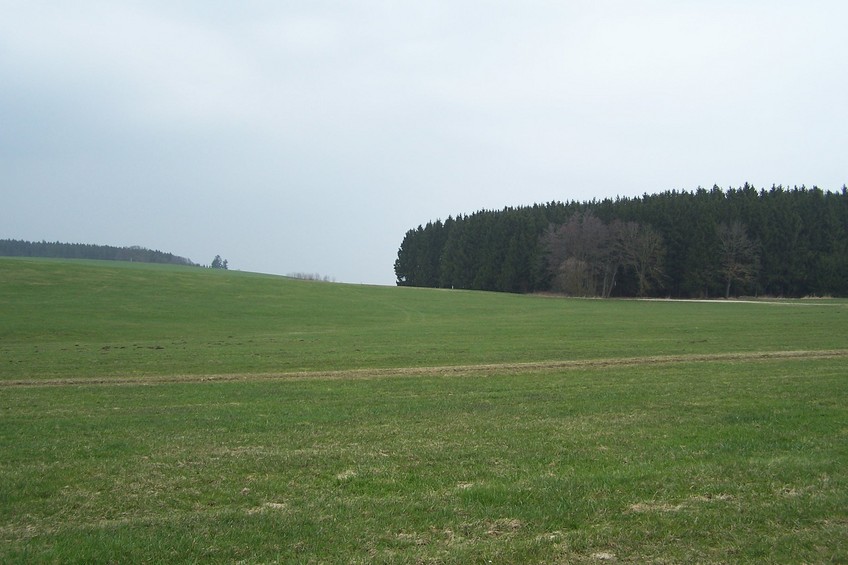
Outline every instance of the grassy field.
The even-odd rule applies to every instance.
[[[835,300],[738,303],[570,300],[544,297],[314,283],[253,274],[133,264],[0,259],[0,562],[590,563],[615,562],[848,562],[848,302]]]

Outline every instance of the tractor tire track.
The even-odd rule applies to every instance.
[[[114,386],[228,382],[241,381],[250,382],[284,380],[322,379],[329,380],[429,376],[479,376],[527,373],[546,373],[571,370],[690,363],[779,361],[790,360],[848,358],[848,349],[826,350],[766,351],[704,354],[687,354],[635,357],[482,364],[395,368],[363,368],[336,370],[297,371],[272,373],[160,375],[105,378],[101,377],[88,378],[84,377],[51,379],[23,379],[0,381],[0,389],[10,387]]]

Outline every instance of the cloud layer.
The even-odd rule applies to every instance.
[[[574,1],[385,3],[376,1],[287,3],[256,1],[233,4],[200,2],[33,2],[7,4],[0,25],[0,192],[0,237],[158,247],[206,263],[218,252],[236,268],[276,273],[317,272],[347,282],[391,283],[394,255],[405,231],[429,220],[477,210],[555,200],[581,200],[703,186],[803,184],[838,190],[846,181],[844,155],[848,146],[848,112],[842,99],[848,82],[842,25],[848,13],[843,2]]]

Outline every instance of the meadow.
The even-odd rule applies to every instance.
[[[141,562],[356,563],[847,562],[848,545],[848,300],[682,302],[597,300],[319,283],[246,273],[125,263],[0,259],[0,562],[111,563]]]

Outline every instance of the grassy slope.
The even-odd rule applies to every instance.
[[[0,260],[0,454],[0,562],[96,562],[598,562],[607,558],[637,562],[840,562],[848,560],[848,386],[846,358],[744,359],[580,367],[541,371],[471,370],[464,379],[437,375],[294,379],[144,384],[153,375],[448,365],[560,359],[601,359],[676,354],[840,349],[848,332],[844,301],[811,306],[577,301],[533,297],[316,284],[255,275],[163,267]],[[121,376],[138,375],[137,385],[12,386],[12,381]]]
[[[0,360],[0,377],[7,380],[67,377],[98,378],[133,375],[248,373],[386,367],[412,367],[529,361],[612,358],[680,354],[833,349],[844,348],[848,331],[848,311],[844,302],[805,303],[804,307],[788,305],[567,300],[515,295],[312,283],[252,274],[152,265],[0,259]]]

